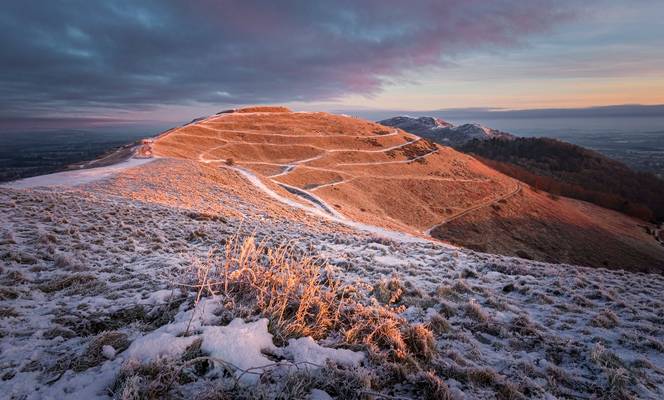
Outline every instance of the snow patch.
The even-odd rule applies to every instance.
[[[342,365],[353,366],[359,365],[364,359],[364,354],[361,352],[356,352],[345,349],[335,349],[322,347],[318,344],[310,337],[304,337],[296,339],[289,339],[288,345],[283,351],[285,356],[291,359],[296,363],[310,363],[319,366],[324,366],[327,360],[332,361]],[[304,367],[313,367],[313,365],[308,365]]]
[[[196,336],[184,337],[177,337],[170,333],[156,331],[137,339],[130,345],[125,354],[128,358],[135,359],[145,363],[164,357],[172,358],[180,356],[196,339]]]
[[[326,392],[322,390],[318,389],[313,389],[310,394],[309,399],[310,400],[332,400],[333,398]]]
[[[102,348],[102,355],[107,359],[111,360],[115,358],[116,352],[115,348],[112,346],[108,345],[104,345]]]
[[[274,363],[261,352],[268,351],[274,352],[276,348],[272,341],[272,335],[267,331],[268,320],[264,318],[254,322],[246,323],[241,319],[237,318],[226,326],[208,326],[203,329],[201,350],[214,359],[218,359],[244,371],[251,370],[250,373],[237,372],[239,380],[244,383],[251,384],[256,383],[263,367]],[[218,367],[221,362],[214,361]]]

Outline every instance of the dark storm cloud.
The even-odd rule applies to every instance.
[[[368,94],[377,92],[385,82],[412,68],[445,64],[446,58],[456,53],[483,48],[511,46],[527,35],[545,30],[571,15],[556,1],[499,1],[447,0],[415,1],[158,1],[22,1],[3,1],[0,17],[0,113],[8,116],[46,112],[64,112],[94,108],[142,110],[161,105],[195,103],[226,104],[321,100],[351,93]]]

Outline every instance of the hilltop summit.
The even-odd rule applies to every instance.
[[[281,106],[248,106],[239,108],[220,111],[217,115],[231,113],[276,113],[293,112],[289,108]]]

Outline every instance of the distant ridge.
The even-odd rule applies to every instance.
[[[514,136],[509,133],[486,127],[476,123],[472,123],[456,126],[439,118],[426,116],[422,117],[399,116],[379,121],[378,123],[387,126],[398,128],[431,140],[440,144],[456,147],[461,146],[474,139],[483,140],[498,138],[497,139],[513,140]]]

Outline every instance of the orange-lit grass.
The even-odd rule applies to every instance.
[[[197,302],[202,296],[211,295],[221,296],[225,311],[236,317],[260,316],[268,318],[270,330],[277,342],[284,343],[288,338],[308,336],[321,340],[336,331],[341,335],[340,345],[365,348],[375,355],[392,360],[418,359],[429,360],[436,347],[429,346],[431,334],[425,326],[412,327],[392,309],[369,300],[360,293],[361,288],[334,280],[332,268],[316,257],[304,254],[290,244],[269,247],[263,242],[257,243],[254,237],[241,238],[236,235],[227,240],[223,248],[209,253],[207,259],[194,259],[194,282],[190,286],[197,290]]]

